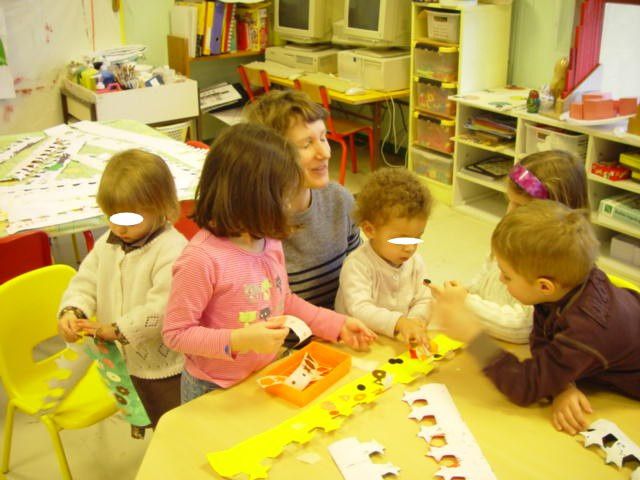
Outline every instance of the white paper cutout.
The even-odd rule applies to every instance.
[[[584,438],[584,446],[588,447],[592,445],[597,445],[606,453],[605,463],[613,463],[620,469],[623,465],[625,459],[629,460],[629,457],[635,457],[636,462],[640,462],[640,447],[626,436],[615,423],[605,419],[598,419],[589,426],[588,429],[580,433]],[[640,465],[632,473],[630,478],[633,480],[640,480]]]
[[[259,385],[263,388],[265,388],[280,384],[285,384],[297,390],[303,391],[310,383],[319,379],[330,372],[330,368],[320,365],[309,353],[305,353],[300,363],[296,368],[289,376],[281,375],[268,375],[261,377],[257,380]]]
[[[0,164],[14,157],[18,153],[23,150],[40,141],[44,137],[40,136],[29,136],[13,142],[0,153]]]
[[[373,453],[383,453],[385,448],[374,440],[370,442],[361,443],[354,437],[350,437],[339,441],[335,442],[328,446],[329,451],[345,480],[382,480],[384,476],[389,474],[398,475],[400,469],[390,463],[381,464],[372,462],[370,456]]]
[[[455,478],[463,478],[467,480],[496,480],[495,476],[473,436],[461,417],[445,385],[432,383],[423,386],[419,389],[411,392],[405,392],[402,400],[411,405],[419,400],[426,401],[428,405],[413,408],[409,417],[419,421],[426,417],[434,417],[436,424],[431,426],[423,426],[417,436],[423,438],[429,444],[434,437],[444,437],[447,444],[439,447],[430,446],[427,455],[439,462],[446,456],[455,457],[459,465],[451,467],[443,465],[435,475],[445,480],[451,480]]]
[[[289,328],[297,335],[299,339],[299,343],[301,343],[312,335],[312,332],[309,326],[303,321],[297,317],[290,315],[285,315],[284,327],[285,326]]]

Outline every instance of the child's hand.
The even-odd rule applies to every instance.
[[[110,324],[103,323],[92,321],[85,319],[79,319],[76,323],[77,331],[82,335],[86,335],[99,338],[108,341],[114,341],[118,338],[114,326]]]
[[[434,297],[437,301],[458,304],[464,303],[469,291],[456,281],[448,281],[444,283],[444,288],[440,288],[432,284],[428,285]]]
[[[283,316],[263,322],[256,322],[244,328],[236,329],[231,332],[230,344],[232,352],[243,353],[251,351],[264,354],[277,352],[282,345],[289,331],[284,325],[285,318]]]
[[[570,386],[554,398],[552,406],[552,425],[559,431],[564,431],[571,435],[574,435],[586,429],[587,425],[584,413],[591,414],[593,411],[587,398],[582,392],[573,385]]]
[[[444,333],[457,340],[467,343],[478,335],[482,330],[482,326],[476,315],[465,306],[464,299],[466,295],[466,291],[455,282],[445,282],[443,289],[434,285],[429,286],[435,299],[431,320],[435,324],[440,325]]]
[[[79,320],[73,311],[66,311],[60,318],[58,322],[58,331],[61,337],[67,342],[74,342],[81,338],[80,330],[77,324]]]
[[[359,351],[367,350],[369,345],[377,338],[377,335],[372,331],[360,320],[353,317],[346,317],[345,322],[340,332],[339,339],[340,340],[353,349]]]
[[[429,339],[427,335],[425,323],[420,320],[421,319],[406,317],[400,317],[397,322],[395,328],[395,333],[400,336],[409,343],[423,346],[429,351]]]

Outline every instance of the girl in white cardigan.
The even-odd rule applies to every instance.
[[[63,296],[59,313],[59,332],[66,341],[72,342],[87,334],[118,343],[126,362],[132,380],[154,428],[162,413],[180,404],[179,392],[180,378],[183,362],[181,354],[168,349],[162,342],[161,331],[172,278],[171,268],[187,241],[169,222],[178,218],[179,208],[174,181],[169,169],[161,157],[139,150],[128,150],[113,156],[106,166],[98,189],[97,202],[101,209],[109,218],[109,231],[97,241],[93,250],[87,255]],[[138,214],[139,224],[124,226],[113,214],[125,212]],[[144,430],[133,428],[132,435],[143,436]],[[95,316],[98,322],[88,320]]]

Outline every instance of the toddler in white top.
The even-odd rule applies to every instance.
[[[426,326],[430,315],[431,295],[429,289],[423,286],[424,263],[420,255],[414,255],[422,236],[431,211],[432,199],[430,192],[413,173],[405,169],[382,169],[375,171],[357,196],[355,218],[368,240],[348,256],[342,268],[336,302],[336,311],[360,318],[374,331],[392,338],[399,336],[409,343],[427,345]]]

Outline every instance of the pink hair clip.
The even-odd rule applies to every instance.
[[[548,191],[544,184],[532,173],[520,164],[517,164],[510,170],[509,177],[528,194],[533,198],[542,199],[548,199],[549,195]]]

